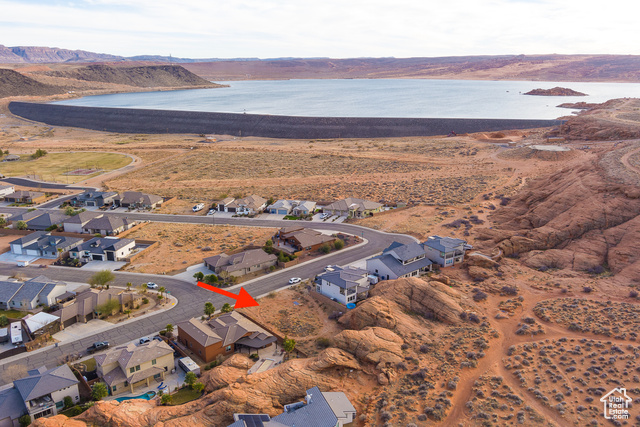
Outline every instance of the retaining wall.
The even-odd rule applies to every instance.
[[[172,133],[229,135],[238,137],[253,136],[294,139],[335,138],[367,138],[446,135],[453,131],[457,133],[489,132],[510,129],[522,129],[557,126],[564,122],[559,120],[468,119],[428,118],[361,118],[281,116],[180,111],[70,106],[63,105],[11,102],[8,107],[12,114],[50,125],[76,127],[104,131],[123,133],[145,133],[149,134]]]

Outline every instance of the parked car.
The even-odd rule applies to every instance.
[[[157,335],[153,337],[153,340],[162,341],[164,340],[159,336],[158,337]]]
[[[144,337],[139,340],[139,344],[143,344],[147,343],[151,341],[151,339],[147,337]]]
[[[112,205],[111,205],[110,209],[113,210],[114,210],[118,207],[114,204]]]
[[[322,213],[320,217],[320,219],[325,219],[330,217],[331,215],[328,213]]]
[[[148,289],[158,289],[158,285],[157,284],[152,282],[148,282],[146,285]]]
[[[215,211],[214,209],[210,209],[207,214],[207,216],[211,216],[214,215]]]
[[[106,341],[102,341],[104,342],[96,342],[86,349],[89,354],[92,354],[98,351],[106,349],[109,347],[109,343]]]
[[[195,205],[194,205],[192,209],[193,212],[197,212],[205,208],[203,203],[199,203]]]
[[[298,277],[294,277],[290,279],[289,280],[289,284],[293,284],[301,282],[302,279]]]

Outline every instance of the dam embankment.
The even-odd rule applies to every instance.
[[[238,137],[253,136],[273,138],[300,139],[335,138],[369,138],[446,135],[453,131],[459,133],[487,132],[511,129],[523,129],[558,126],[564,122],[560,120],[421,118],[364,118],[342,117],[307,117],[161,110],[71,106],[18,102],[10,102],[9,109],[12,114],[31,120],[55,126],[65,126],[120,133],[175,134],[206,134],[229,135]]]

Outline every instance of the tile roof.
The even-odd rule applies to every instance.
[[[215,267],[219,267],[228,272],[232,272],[244,269],[256,265],[271,261],[275,261],[277,258],[275,255],[266,253],[263,249],[252,249],[232,255],[221,254],[211,257],[205,258],[204,262]]]
[[[294,210],[305,210],[311,212],[316,208],[316,202],[312,201],[300,201],[296,207],[295,206]]]
[[[44,366],[36,370],[29,371],[30,376],[14,381],[14,385],[22,397],[25,402],[48,394],[53,392],[73,385],[79,382],[75,377],[68,365],[65,364],[48,370]]]
[[[291,210],[293,206],[292,202],[288,200],[280,199],[275,202],[267,207],[269,209],[286,209]]]
[[[152,340],[148,343],[137,346],[132,343],[126,346],[117,347],[108,352],[95,357],[96,363],[103,366],[108,365],[117,361],[120,367],[126,372],[129,368],[166,355],[173,353],[173,349],[163,341]]]
[[[198,319],[194,318],[177,324],[179,331],[183,331],[202,346],[206,347],[222,340],[222,338],[215,333],[207,324],[203,323]]]
[[[244,206],[252,210],[256,210],[263,206],[268,200],[256,195],[252,195],[247,197],[239,199],[236,199],[229,203],[224,205],[231,207],[237,207]]]
[[[247,338],[268,341],[272,336],[269,332],[265,330],[237,312],[233,311],[219,316],[206,323],[194,318],[178,324],[178,328],[186,333],[200,344],[206,347],[215,343],[222,341],[224,347],[236,342],[248,334]]]
[[[12,215],[9,219],[13,222],[16,222],[22,220],[22,221],[26,221],[36,217],[42,215],[42,212],[37,210],[31,210],[33,211],[28,211],[23,213],[17,214]]]
[[[24,191],[17,191],[7,196],[5,196],[5,198],[18,199],[28,198],[32,199],[37,198],[44,196],[44,193],[40,192]]]
[[[152,195],[140,192],[126,191],[122,195],[118,196],[121,204],[133,204],[152,205],[163,201],[162,197],[156,195]]]
[[[85,224],[92,219],[100,217],[104,215],[103,213],[99,213],[90,211],[84,211],[86,212],[81,212],[68,218],[63,221],[63,224]]]
[[[304,228],[302,230],[298,231],[292,233],[287,235],[287,239],[295,239],[299,244],[302,248],[306,248],[311,247],[315,245],[333,241],[337,239],[332,236],[324,234],[315,230]]]
[[[104,230],[111,231],[116,230],[130,223],[126,218],[123,218],[111,216],[102,216],[89,220],[83,227],[84,229],[91,230]]]

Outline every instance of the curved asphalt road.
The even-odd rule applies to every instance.
[[[27,353],[23,353],[18,362],[11,358],[0,360],[0,378],[7,367],[14,363],[22,364],[31,369],[46,365],[50,366],[61,363],[65,355],[82,352],[94,342],[106,340],[112,345],[120,345],[142,336],[155,334],[169,323],[175,324],[203,314],[204,303],[210,301],[218,309],[226,302],[233,304],[233,300],[195,286],[195,282],[186,282],[169,276],[119,272],[115,271],[116,279],[111,283],[115,286],[125,286],[128,281],[136,285],[152,281],[165,288],[179,300],[175,307],[157,314],[57,347],[48,347],[46,351]],[[338,252],[307,263],[263,276],[258,280],[243,286],[252,296],[257,297],[288,286],[288,281],[290,277],[313,278],[328,264],[344,265],[370,256],[379,252],[395,240],[404,243],[417,241],[412,236],[386,233],[351,224],[300,221],[266,220],[243,218],[220,218],[201,216],[153,214],[147,213],[116,213],[106,212],[107,215],[119,216],[159,222],[219,224],[267,227],[280,227],[297,225],[357,235],[367,240],[365,244]],[[52,266],[44,270],[37,267],[25,267],[18,270],[26,276],[33,277],[42,274],[54,280],[86,283],[95,272],[86,270]],[[0,275],[11,275],[19,269],[15,266],[0,264]],[[200,256],[194,256],[193,265],[201,262]],[[231,292],[238,293],[237,287]]]

